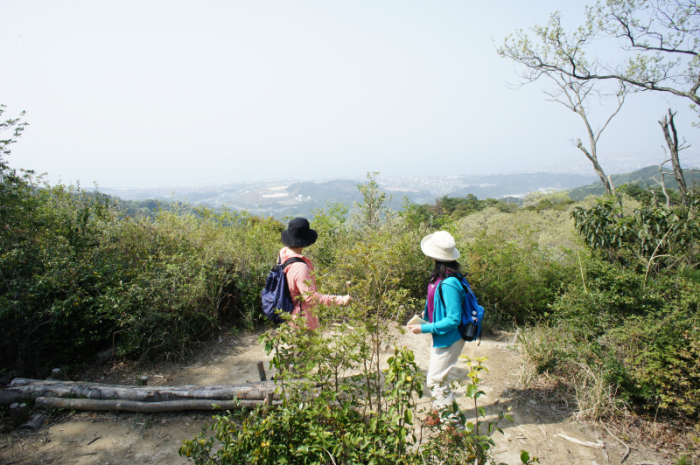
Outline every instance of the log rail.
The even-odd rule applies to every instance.
[[[189,385],[185,386],[128,386],[54,380],[37,380],[17,378],[6,388],[0,391],[0,405],[9,405],[19,402],[34,401],[37,408],[67,408],[75,410],[115,410],[139,412],[155,412],[185,410],[199,410],[251,408],[264,404],[278,405],[280,397],[275,392],[277,385],[272,381],[241,384],[206,386]]]
[[[263,401],[246,400],[236,401],[216,401],[195,399],[159,402],[145,402],[114,400],[90,399],[79,399],[48,397],[40,397],[35,400],[35,408],[58,408],[76,410],[103,411],[123,411],[145,413],[165,412],[189,410],[217,410],[254,409],[264,404]],[[273,407],[280,404],[280,402],[273,402]]]

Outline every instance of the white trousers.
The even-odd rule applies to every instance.
[[[427,386],[430,391],[433,402],[433,408],[439,410],[454,403],[455,398],[446,379],[449,372],[456,363],[462,351],[466,340],[460,339],[448,347],[432,347],[429,369],[427,376]]]

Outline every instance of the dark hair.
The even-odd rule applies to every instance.
[[[433,282],[439,277],[443,281],[447,276],[448,272],[455,274],[461,274],[460,264],[457,261],[443,262],[435,260],[435,267],[429,276],[429,281]]]

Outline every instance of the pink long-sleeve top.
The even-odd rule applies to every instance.
[[[284,271],[286,276],[291,297],[295,304],[294,310],[292,312],[292,319],[296,319],[302,312],[306,320],[306,325],[308,329],[316,329],[319,325],[318,317],[313,313],[312,309],[319,304],[330,305],[342,305],[342,296],[326,295],[318,293],[315,280],[313,273],[314,268],[309,259],[292,251],[288,247],[284,247],[280,251],[281,262],[283,263],[290,258],[297,257],[302,259],[304,263],[299,262],[293,263],[286,267]]]

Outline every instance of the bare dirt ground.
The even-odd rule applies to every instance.
[[[509,346],[512,335],[504,333],[498,337],[466,345],[462,354],[471,357],[488,357],[486,364],[490,370],[480,387],[487,394],[479,400],[486,409],[488,420],[509,406],[515,423],[501,422],[504,434],[495,433],[495,460],[509,464],[519,464],[521,449],[539,458],[542,464],[619,464],[627,449],[602,428],[571,421],[573,411],[564,398],[552,389],[534,388],[526,389],[517,385],[522,361],[520,355]],[[0,435],[0,465],[23,464],[164,464],[171,465],[193,463],[188,459],[179,456],[178,451],[183,439],[190,439],[206,426],[212,424],[212,412],[145,414],[89,412],[54,414],[48,428],[32,433],[11,432]],[[243,333],[238,335],[223,336],[204,345],[183,364],[127,365],[118,363],[84,372],[79,375],[84,380],[108,383],[133,384],[138,375],[148,375],[151,385],[199,385],[232,384],[259,380],[256,361],[270,361],[257,341],[259,333]],[[624,464],[673,464],[676,455],[664,450],[658,451],[632,444],[632,451]],[[427,371],[430,354],[430,337],[425,335],[401,334],[395,330],[398,345],[412,347],[419,365]],[[460,361],[450,374],[451,379],[466,379],[468,371]],[[602,448],[581,446],[558,435],[563,435],[576,440],[602,444]],[[461,389],[457,392],[459,405],[466,410],[473,410],[473,405],[468,405]],[[427,397],[420,400],[426,409],[431,404]],[[275,373],[268,370],[268,378]],[[388,348],[385,358],[392,352]]]

